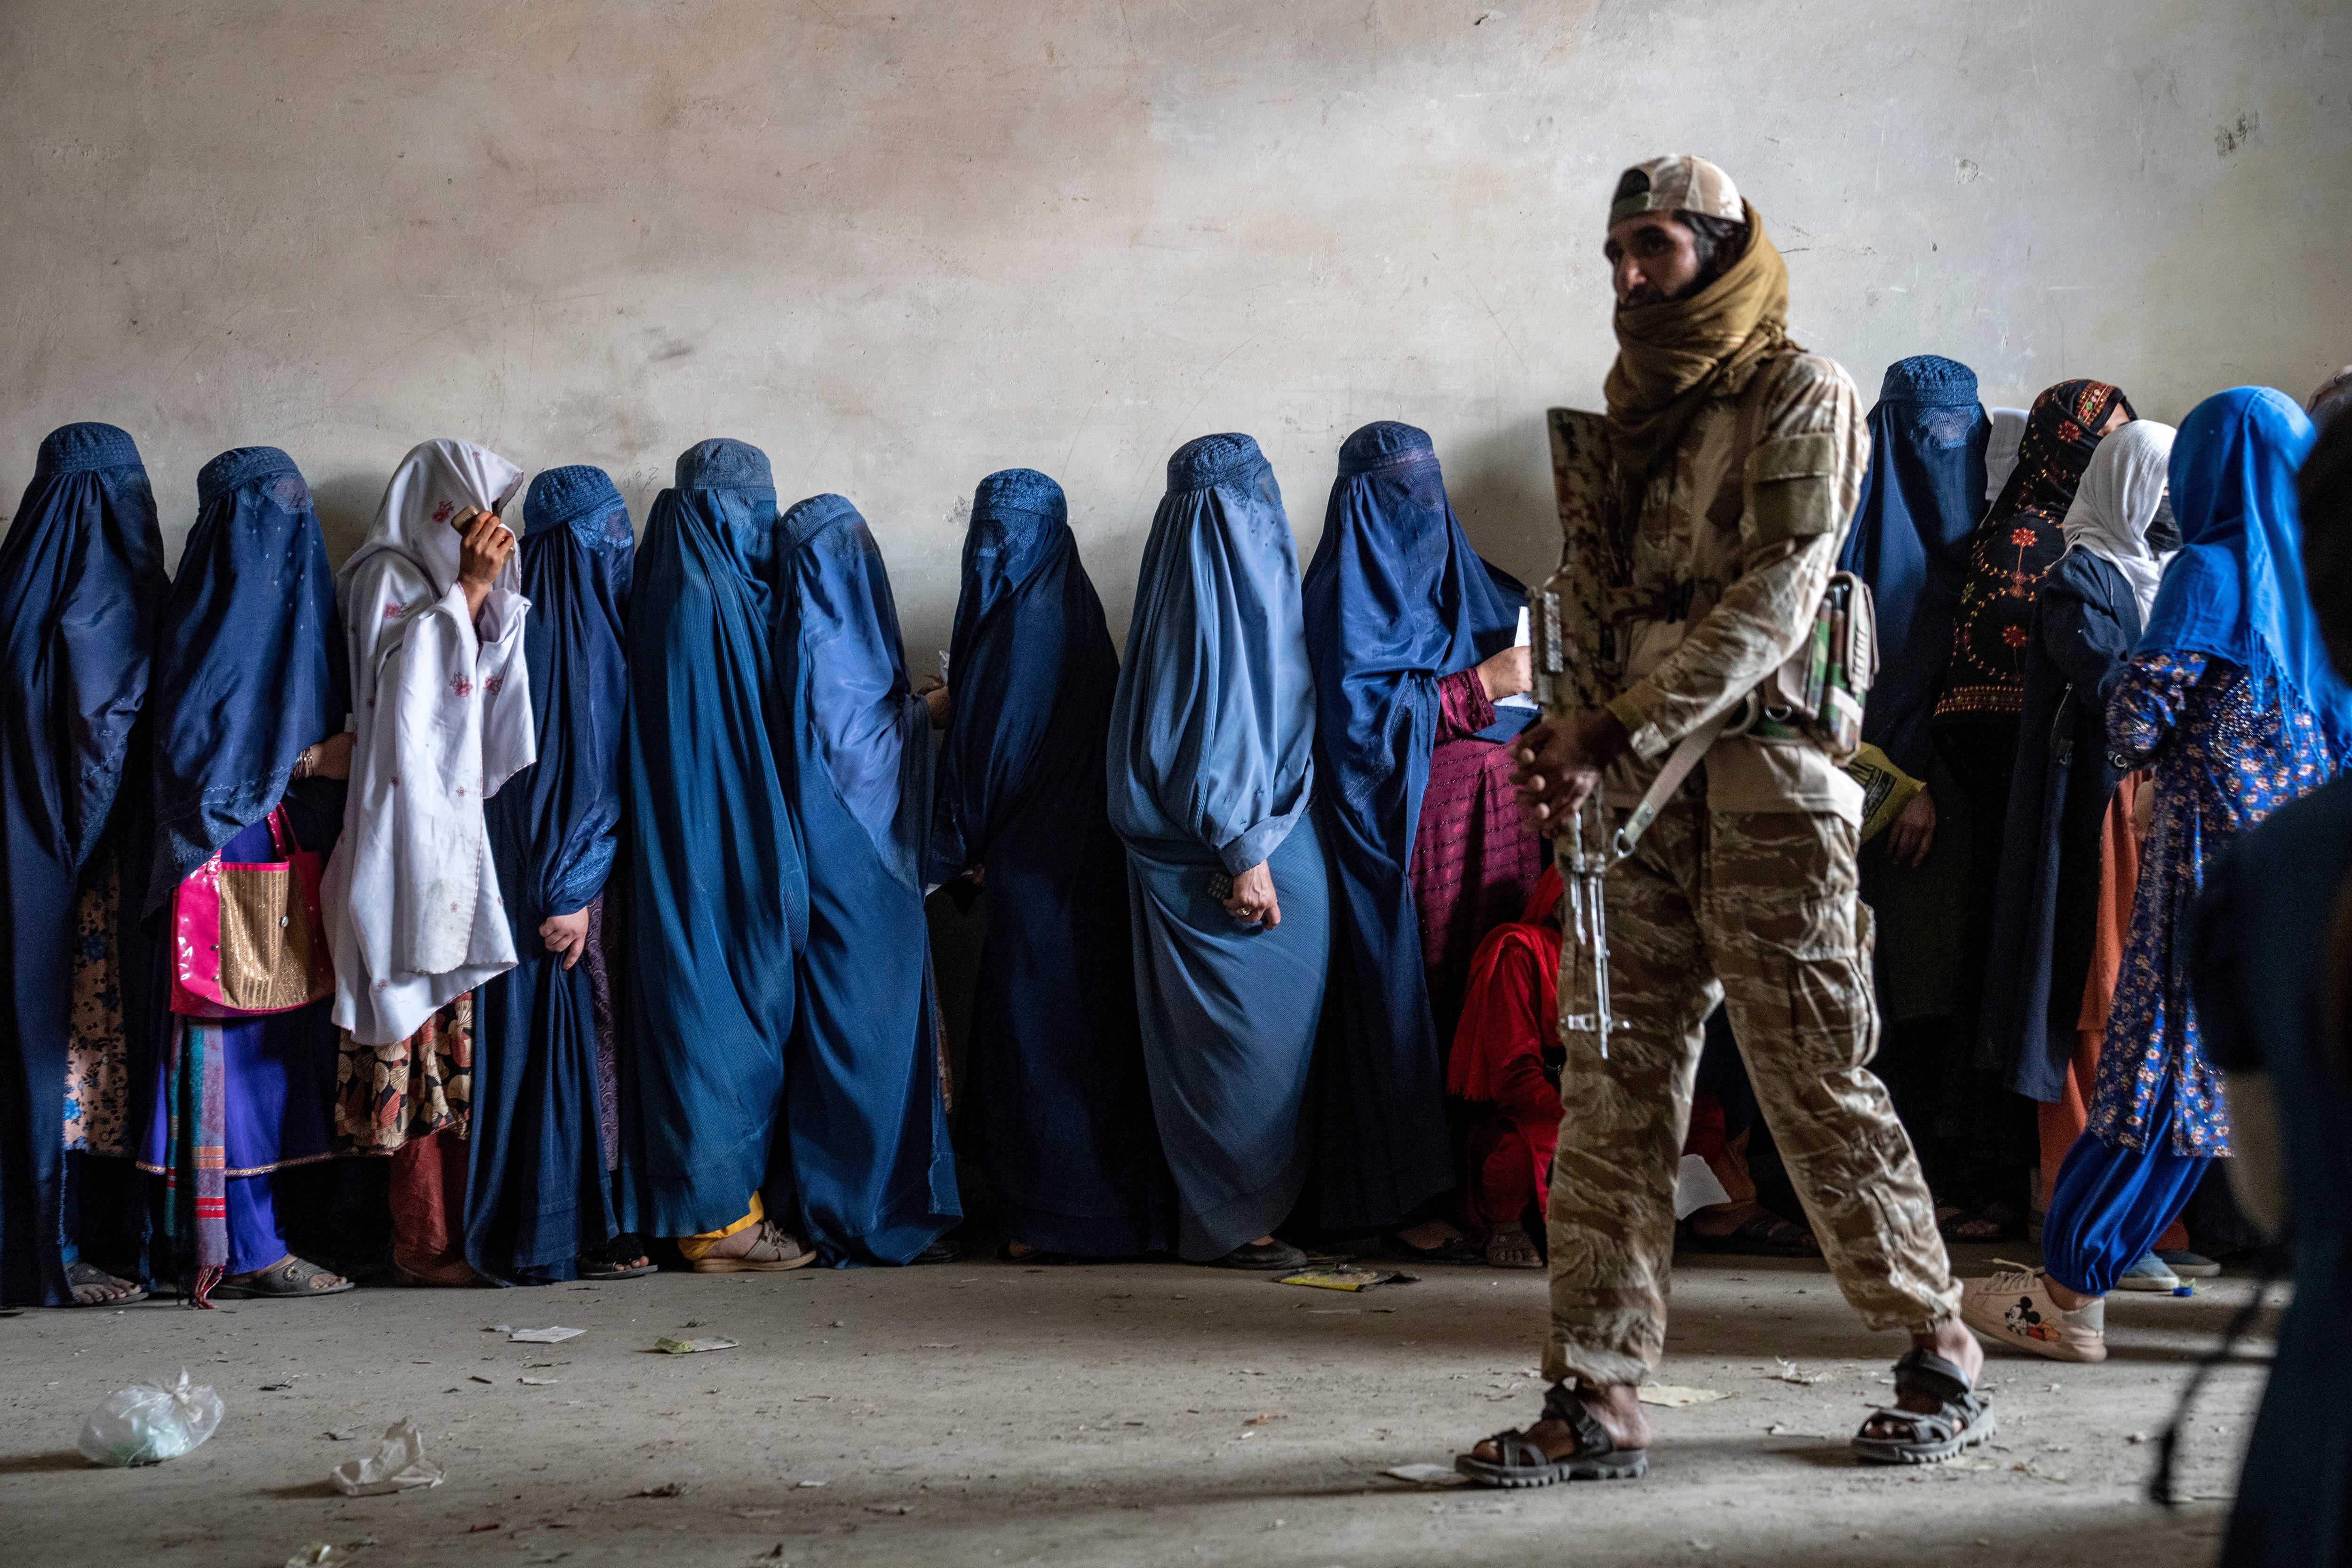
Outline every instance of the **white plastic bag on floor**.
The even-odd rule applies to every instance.
[[[182,1457],[209,1439],[224,1416],[224,1404],[211,1386],[194,1386],[184,1367],[175,1385],[141,1382],[110,1395],[89,1417],[78,1441],[79,1451],[97,1464],[112,1467],[146,1465]]]

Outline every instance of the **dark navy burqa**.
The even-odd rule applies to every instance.
[[[578,913],[603,895],[615,856],[621,811],[620,765],[629,676],[625,647],[635,545],[625,504],[604,470],[571,465],[540,473],[526,497],[520,549],[521,591],[532,607],[524,632],[538,758],[487,803],[487,831],[520,962],[478,991],[465,1251],[475,1269],[496,1279],[537,1284],[575,1279],[577,1255],[612,1239],[617,1228],[604,1166],[594,996],[586,962],[567,968],[539,935],[547,917]],[[604,906],[602,931],[614,931],[614,900]]]
[[[963,1122],[1001,1198],[1007,1234],[1039,1249],[1094,1256],[1133,1254],[1171,1246],[1171,1190],[1152,1114],[1136,1011],[1124,850],[1111,830],[1101,780],[1118,662],[1096,591],[1079,558],[1061,487],[1045,475],[1021,468],[990,475],[975,491],[950,649],[953,713],[938,757],[929,881],[940,883],[982,866],[988,919],[969,1049]]]
[[[1322,1222],[1337,1229],[1390,1226],[1456,1182],[1444,1117],[1444,1052],[1433,1019],[1409,867],[1438,723],[1439,681],[1512,645],[1526,591],[1474,553],[1450,505],[1431,438],[1412,426],[1384,421],[1360,428],[1342,445],[1321,539],[1302,582],[1305,634],[1315,681],[1319,782],[1313,809],[1333,866],[1333,983],[1318,1068]]]
[[[794,961],[808,925],[808,885],[799,833],[785,799],[778,761],[792,726],[774,683],[775,496],[765,455],[743,443],[705,441],[678,458],[676,486],[657,497],[637,552],[631,594],[623,839],[629,844],[621,1067],[620,1225],[630,1231],[673,1237],[718,1231],[746,1216],[770,1169],[794,1015]]]
[[[1273,1229],[1295,1206],[1311,1163],[1301,1117],[1330,960],[1330,873],[1307,802],[1314,792],[1315,693],[1301,620],[1296,547],[1271,468],[1252,437],[1231,433],[1195,439],[1175,453],[1141,564],[1105,762],[1112,826],[1127,848],[1139,1009],[1155,1114],[1178,1193],[1178,1252],[1188,1260],[1209,1261]],[[1264,863],[1274,883],[1281,924],[1239,926],[1222,904],[1223,880]]]
[[[799,1005],[787,1071],[790,1212],[827,1264],[909,1262],[961,1217],[946,1121],[939,1018],[931,977],[921,882],[930,813],[931,738],[928,705],[908,689],[894,601],[879,550],[864,519],[844,497],[826,494],[799,502],[780,519],[776,683],[793,721],[785,743],[785,787],[810,868],[807,936],[797,972]]]
[[[1871,459],[1838,566],[1869,584],[1874,599],[1880,665],[1867,699],[1862,737],[1911,777],[1925,779],[1931,762],[1931,711],[1952,645],[1954,621],[1966,572],[1968,543],[1984,507],[1985,457],[1991,424],[1978,399],[1978,378],[1969,367],[1938,356],[1923,354],[1897,361],[1885,371],[1879,402],[1868,413]]]
[[[100,854],[146,693],[156,620],[166,588],[153,498],[132,438],[111,425],[79,423],[48,434],[0,552],[0,1306],[68,1305],[62,1234],[63,1121],[77,883]]]

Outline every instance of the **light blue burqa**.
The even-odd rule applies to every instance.
[[[1314,785],[1315,696],[1302,621],[1297,554],[1272,471],[1250,436],[1221,434],[1194,441],[1175,453],[1141,566],[1125,658],[1114,704],[1107,763],[1111,823],[1127,848],[1140,1016],[1155,1114],[1179,1195],[1179,1254],[1191,1260],[1212,1260],[1271,1230],[1297,1202],[1312,1155],[1302,1113],[1329,956],[1329,872],[1307,808]],[[1267,864],[1281,910],[1279,926],[1240,927],[1225,912],[1212,880]]]

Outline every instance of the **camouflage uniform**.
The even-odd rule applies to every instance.
[[[1661,1358],[1675,1223],[1672,1203],[1706,1016],[1723,1000],[1762,1109],[1840,1287],[1871,1328],[1926,1331],[1955,1316],[1958,1295],[1917,1162],[1880,1082],[1864,1068],[1877,1045],[1868,911],[1857,902],[1855,862],[1862,790],[1810,742],[1730,737],[1719,741],[1605,885],[1615,1011],[1631,1025],[1611,1039],[1605,1060],[1592,1034],[1564,1030],[1563,1115],[1549,1198],[1551,1313],[1543,1374],[1598,1385],[1641,1383]],[[1627,621],[1622,692],[1610,704],[1632,741],[1603,783],[1609,804],[1628,809],[1643,796],[1674,744],[1754,688],[1787,658],[1812,621],[1858,497],[1869,444],[1853,382],[1832,360],[1794,350],[1727,379],[1644,489],[1627,560],[1632,601],[1664,606],[1696,584],[1688,612]],[[1572,942],[1563,949],[1562,1011],[1584,992]],[[1744,412],[1741,399],[1754,375],[1770,377]]]

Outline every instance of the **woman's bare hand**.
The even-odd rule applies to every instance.
[[[1223,907],[1230,916],[1244,926],[1262,925],[1270,929],[1280,925],[1281,919],[1275,886],[1268,864],[1262,862],[1234,877],[1232,894],[1223,903]]]
[[[294,772],[296,778],[320,778],[336,779],[349,779],[355,736],[352,732],[346,731],[328,737],[306,748],[298,760]]]
[[[469,507],[451,521],[462,533],[458,581],[467,601],[469,616],[477,619],[498,577],[517,546],[514,536],[495,514]]]
[[[929,708],[931,726],[936,731],[947,728],[951,714],[951,700],[949,686],[942,685],[931,688],[920,694]]]
[[[575,966],[583,953],[589,927],[589,913],[583,908],[572,914],[551,916],[541,923],[540,934],[547,950],[563,956],[562,968],[569,970]]]
[[[1887,828],[1889,857],[1895,864],[1913,868],[1922,865],[1932,848],[1937,817],[1931,792],[1923,787],[1913,798]]]
[[[1481,663],[1476,669],[1484,693],[1490,703],[1528,692],[1532,685],[1531,651],[1528,647],[1520,646],[1503,650]]]

